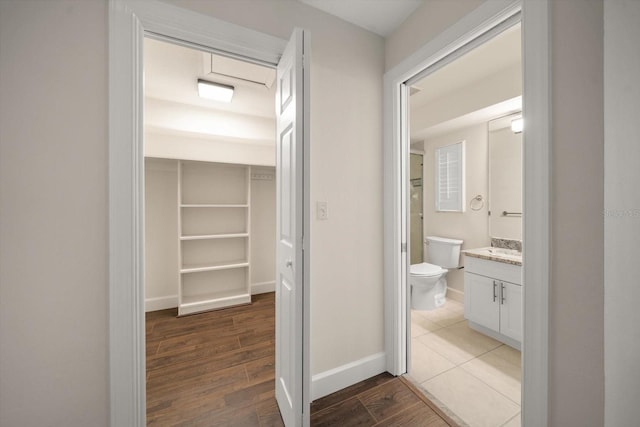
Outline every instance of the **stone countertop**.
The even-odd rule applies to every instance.
[[[467,256],[514,265],[522,266],[522,253],[516,251],[507,249],[491,247],[486,247],[474,249],[464,250],[461,252]]]

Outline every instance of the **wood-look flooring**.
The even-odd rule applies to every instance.
[[[274,361],[275,325],[274,293],[254,295],[252,304],[178,318],[176,308],[146,313],[147,357],[147,426],[284,426],[274,397],[275,367]],[[455,425],[426,400],[407,380],[386,374],[381,374],[313,402],[311,409],[311,426],[418,426],[441,427]]]

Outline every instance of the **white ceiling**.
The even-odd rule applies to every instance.
[[[323,11],[384,37],[386,37],[393,33],[419,6],[423,4],[424,0],[298,0],[301,2]]]
[[[212,57],[200,51],[151,39],[145,39],[144,77],[145,97],[171,103],[178,109],[188,107],[209,112],[212,119],[231,113],[241,115],[248,124],[256,120],[273,119],[275,115],[275,84],[269,87],[209,73]],[[414,86],[422,89],[410,97],[412,109],[428,104],[458,89],[480,81],[485,78],[520,61],[520,27],[516,26],[423,79]],[[230,59],[214,56],[212,61],[219,65],[218,72],[269,81],[268,77],[274,70]],[[197,82],[198,78],[229,84],[235,87],[232,103],[222,103],[200,98],[197,92]],[[393,3],[397,0],[343,0],[335,3],[349,3],[352,10],[362,7],[362,3],[375,5]],[[159,105],[163,105],[168,108],[167,104],[148,103],[149,111]],[[410,1],[398,0],[397,3],[422,3],[415,0]],[[215,134],[221,137],[239,137],[235,135]],[[167,120],[180,114],[164,115]],[[321,0],[324,6],[334,2]],[[264,142],[264,137],[256,135],[256,139]],[[443,128],[449,128],[455,123],[447,123]],[[317,0],[299,0],[314,3]],[[467,117],[478,118],[478,114]]]
[[[418,108],[444,96],[458,89],[469,86],[507,68],[521,64],[521,37],[520,24],[517,24],[466,54],[441,68],[411,86],[421,90],[410,97],[411,108]]]
[[[269,118],[275,118],[275,83],[269,89],[265,86],[219,75],[208,74],[211,64],[211,55],[200,51],[156,40],[145,38],[144,47],[144,85],[145,97],[208,109],[213,112],[217,111]],[[268,68],[214,55],[213,62],[218,62],[220,72],[243,77],[268,80],[268,75],[274,71]],[[232,103],[217,102],[198,97],[197,84],[198,78],[230,85],[235,87]]]
[[[495,37],[487,42],[422,79],[411,87],[420,90],[410,95],[410,106],[412,113],[429,104],[435,103],[472,85],[481,85],[484,80],[504,70],[513,70],[517,73],[521,66],[521,29],[518,24]],[[463,115],[432,126],[424,129],[411,129],[411,143],[416,142],[468,126],[486,122],[495,118],[521,110],[522,106],[522,96],[517,96]]]

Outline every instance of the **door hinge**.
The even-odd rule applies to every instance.
[[[407,243],[405,242],[406,243],[401,243],[401,253],[406,253],[407,251]]]

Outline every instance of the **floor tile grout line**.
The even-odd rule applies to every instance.
[[[504,423],[499,427],[503,427],[506,426],[506,425],[517,417],[519,417],[521,416],[521,412],[520,410],[517,414],[510,418]]]
[[[417,383],[424,387],[424,383],[425,383],[434,379],[450,371],[459,367],[460,366],[454,366],[447,369],[423,381]],[[408,373],[409,377],[413,378],[410,373],[409,375]]]
[[[513,399],[494,387],[485,381],[466,369],[461,365],[459,367],[462,369],[468,374],[472,376],[488,387],[490,388],[499,394],[520,407],[521,407],[521,403],[517,402]]]
[[[495,388],[463,367],[463,365],[467,364],[488,354],[507,344],[499,343],[494,347],[489,348],[474,357],[459,364],[456,363],[440,352],[432,348],[422,341],[419,337],[424,337],[436,331],[452,327],[466,320],[465,319],[442,328],[415,337],[411,337],[412,340],[415,339],[427,348],[443,358],[454,366],[424,381],[419,383],[422,388],[429,389],[424,384],[458,367],[498,394],[508,401],[518,406],[519,412],[521,411],[521,403],[516,402],[511,398]],[[493,355],[506,363],[513,366],[518,366],[509,360],[496,354]],[[505,425],[518,415],[517,413],[500,426]]]
[[[489,353],[496,349],[489,350],[459,364],[457,364],[451,360],[441,353],[423,343],[421,344],[425,345],[430,351],[432,351],[437,354],[443,358],[448,362],[453,364],[454,366],[446,370],[441,372],[434,376],[424,381],[420,382],[420,384],[435,378],[449,371],[458,367],[462,367],[462,365],[466,364],[480,357]],[[469,372],[466,370],[465,368],[465,372]],[[475,375],[473,376],[478,378]],[[495,347],[497,348],[501,346]],[[509,400],[513,401],[512,399]]]
[[[468,361],[463,363],[464,364],[468,363],[475,359],[478,359],[489,354],[490,353],[492,353],[499,348],[503,346],[507,346],[507,344],[501,344],[496,347],[485,352],[480,354],[472,359]],[[518,364],[512,362],[503,357],[496,355],[494,356],[496,357],[510,365],[522,369],[522,363]]]
[[[521,404],[519,404],[512,399],[507,396],[485,382],[481,379],[477,377],[470,372],[460,366],[455,366],[444,371],[422,382],[417,383],[426,390],[429,391],[428,387],[425,383],[435,379],[440,376],[457,368],[463,369],[467,373],[472,376],[504,398],[518,406],[520,414],[521,410]],[[508,419],[505,423],[500,426],[501,427],[503,426],[517,415],[515,415]]]
[[[450,363],[454,364],[454,366],[459,366],[458,364],[450,359],[445,355],[438,351],[430,347],[426,344],[421,342],[421,344],[422,344],[430,350],[434,352],[446,360]],[[466,362],[462,362],[462,363],[466,363],[469,361],[464,361]],[[468,359],[470,360],[474,359],[472,358],[473,359]]]
[[[412,392],[423,402],[450,426],[453,427],[459,427],[458,423],[445,413],[445,411],[421,390],[420,390],[419,386],[414,383],[409,379],[404,377],[400,380],[405,383]],[[447,408],[441,401],[440,403]]]
[[[502,345],[505,345],[503,344],[499,344],[499,345],[488,350],[485,350],[481,353],[474,357],[459,364],[457,364],[452,360],[447,357],[445,355],[430,347],[425,343],[421,342],[424,345],[431,350],[435,352],[444,358],[451,363],[453,363],[457,365],[455,366],[459,366],[472,360],[480,357],[498,348]]]
[[[496,354],[494,356],[504,361],[513,366],[519,367],[522,368],[522,362],[518,363],[514,363],[510,360],[505,357],[500,356]],[[489,351],[488,353],[491,353],[502,347],[505,347],[513,349],[513,348],[508,345],[503,343],[497,347]]]
[[[359,393],[359,394],[355,396],[356,398],[359,402],[365,409],[369,415],[373,420],[374,421],[374,425],[382,421],[378,421],[376,417],[374,415],[364,403],[361,398],[361,394],[363,393]]]

